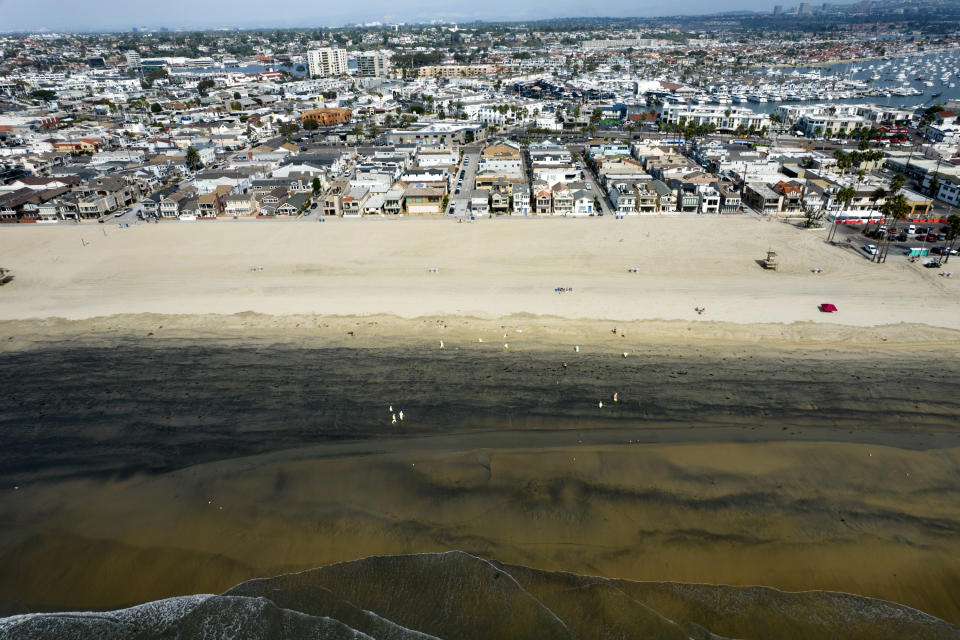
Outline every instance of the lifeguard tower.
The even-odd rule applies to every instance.
[[[765,269],[769,270],[778,271],[777,254],[774,250],[768,250],[766,258],[763,263]]]

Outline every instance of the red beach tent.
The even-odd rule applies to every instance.
[[[828,303],[821,303],[820,308],[821,312],[826,312],[830,313],[839,311],[838,309],[834,304]]]

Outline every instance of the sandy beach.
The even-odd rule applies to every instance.
[[[78,226],[4,228],[0,234],[0,255],[17,280],[3,291],[0,319],[59,317],[75,319],[130,313],[192,314],[231,314],[248,311],[277,315],[298,314],[343,315],[392,314],[406,318],[452,314],[492,318],[519,313],[560,317],[622,320],[701,319],[738,323],[830,322],[861,327],[905,322],[960,329],[960,277],[948,279],[894,254],[885,265],[873,264],[854,248],[840,248],[824,245],[825,231],[801,231],[780,222],[751,219],[595,219],[483,220],[467,225],[438,220],[296,222],[220,221],[212,223],[139,225],[125,230]],[[779,252],[781,271],[765,272],[757,263],[770,248]],[[817,306],[825,301],[839,306],[839,314],[820,314]],[[706,307],[705,315],[698,319],[694,307]],[[571,287],[571,293],[556,294],[556,287]]]
[[[0,593],[0,612],[121,606],[171,595],[222,591],[243,580],[373,555],[460,549],[507,563],[616,578],[838,590],[900,602],[960,623],[959,404],[950,390],[960,383],[960,278],[946,279],[898,257],[876,266],[852,249],[824,245],[823,233],[752,219],[592,220],[403,221],[164,224],[103,232],[94,226],[0,229],[0,251],[17,278],[0,290],[0,376],[12,381],[0,410]],[[783,268],[771,274],[757,264],[770,247],[778,252]],[[389,406],[407,411],[403,425],[391,424]],[[821,301],[837,304],[838,314],[820,314]]]

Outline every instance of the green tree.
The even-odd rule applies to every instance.
[[[186,153],[186,162],[189,168],[193,168],[201,165],[201,161],[199,153],[193,146],[188,146]]]
[[[300,126],[295,122],[288,122],[283,124],[279,128],[279,133],[283,136],[288,139],[295,133],[300,130]]]
[[[895,194],[899,192],[903,187],[905,183],[906,179],[902,173],[898,173],[891,179],[890,184],[891,193]]]
[[[161,105],[157,103],[153,103],[150,107],[152,113],[156,114],[161,112],[163,110],[162,109]]]
[[[837,164],[837,168],[841,170],[841,174],[845,174],[847,170],[852,166],[852,159],[850,155],[846,153],[841,149],[837,149],[833,154]]]
[[[807,205],[804,205],[804,228],[819,228],[822,224],[822,220],[824,216],[824,211],[821,209],[815,209]]]
[[[312,181],[312,190],[315,195],[322,189],[322,183],[319,177],[314,177]]]
[[[168,78],[168,72],[164,69],[153,69],[145,76],[142,84],[147,88],[151,88],[156,80]]]
[[[215,87],[215,83],[214,80],[208,78],[200,81],[197,86],[197,90],[201,96],[206,96],[209,90]]]
[[[51,101],[57,99],[57,94],[54,90],[41,89],[37,89],[30,92],[29,96],[34,99],[38,100],[47,101]]]
[[[318,129],[319,125],[316,120],[312,118],[307,118],[303,123],[303,128],[310,131]]]

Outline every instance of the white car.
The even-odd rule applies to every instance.
[[[877,249],[876,245],[866,244],[862,248],[866,253],[872,256],[877,254]]]

